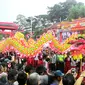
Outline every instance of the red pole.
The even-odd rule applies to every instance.
[[[60,40],[58,41],[62,42],[63,39],[62,32],[60,32]]]

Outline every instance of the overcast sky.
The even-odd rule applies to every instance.
[[[22,14],[26,16],[26,17],[31,16],[33,16],[41,14],[46,14],[47,10],[48,5],[49,6],[52,6],[57,3],[66,1],[64,0],[0,0],[0,21],[6,21],[11,22],[16,20],[16,16],[19,14]],[[79,2],[80,1],[85,3],[85,0],[76,0]]]

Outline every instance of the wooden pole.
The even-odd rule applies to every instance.
[[[82,59],[80,59],[80,74],[82,71]]]

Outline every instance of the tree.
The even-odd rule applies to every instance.
[[[67,19],[67,17],[69,13],[69,9],[73,6],[77,4],[78,3],[74,0],[65,0],[67,1],[62,3],[56,4],[52,7],[48,7],[48,13],[49,19],[53,22],[57,21],[55,22],[57,22]]]
[[[29,23],[29,27],[31,30],[31,32],[35,30],[34,29],[36,28],[37,23],[37,19],[33,17],[29,17],[25,20]]]
[[[71,7],[69,11],[69,13],[68,20],[80,18],[78,17],[85,17],[85,8],[84,4],[80,4],[80,3],[76,5]]]
[[[50,21],[48,20],[48,15],[38,15],[39,16],[29,17],[27,18],[23,15],[20,14],[17,17],[15,23],[19,25],[19,29],[24,31],[23,33],[26,35],[27,34],[33,33],[34,35],[37,35],[39,33],[39,34],[43,34],[41,33],[43,29],[43,28],[46,28],[51,25]],[[39,32],[38,32],[39,31]],[[34,33],[35,33],[35,34]]]
[[[44,30],[42,29],[38,30],[37,29],[34,33],[33,37],[35,40],[38,36],[39,38],[41,34],[42,35],[44,32]]]
[[[23,31],[27,30],[26,31],[31,29],[29,29],[29,24],[26,20],[26,17],[23,15],[19,14],[16,19],[15,23],[19,25],[19,29],[21,30],[25,30]]]
[[[38,26],[42,27],[40,28],[45,28],[51,25],[52,24],[49,19],[48,16],[49,15],[37,15],[39,16],[34,16],[37,18],[38,22]]]
[[[49,9],[48,12],[49,20],[50,18],[51,22],[60,21],[60,17],[63,17],[61,16],[62,14],[62,8],[60,4],[56,4],[52,7],[47,8]]]
[[[63,10],[62,11],[64,16],[63,16],[62,20],[66,19],[69,14],[69,10],[71,7],[76,5],[77,4],[76,0],[66,0],[65,2],[61,3],[60,3],[63,8]]]
[[[50,21],[48,19],[48,15],[37,15],[39,16],[29,17],[27,18],[27,22],[29,22],[31,26],[33,32],[37,30],[39,30],[45,28],[46,28],[51,25]]]

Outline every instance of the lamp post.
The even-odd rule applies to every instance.
[[[33,27],[32,26],[33,22],[33,18],[31,17],[29,17],[26,21],[30,23],[31,27],[30,25],[30,37],[32,37]]]
[[[31,36],[32,38],[32,33],[33,31],[32,27],[33,21],[31,17]]]

